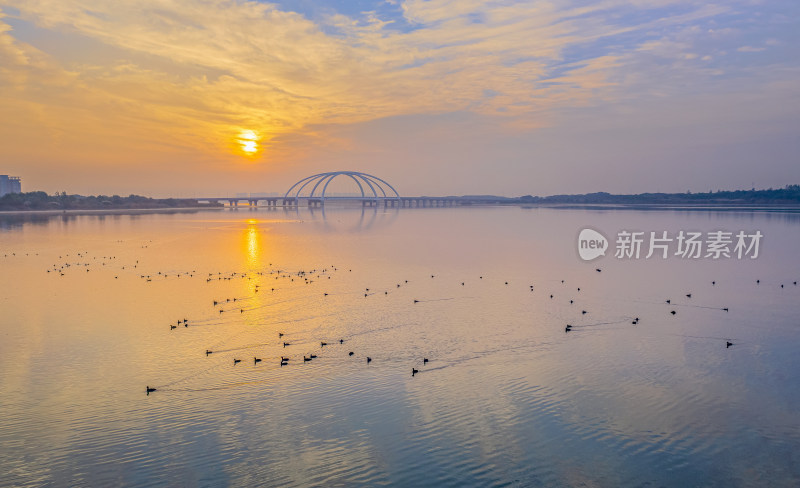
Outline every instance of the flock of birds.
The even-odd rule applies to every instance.
[[[273,275],[275,280],[282,279],[293,281],[297,280],[307,284],[320,280],[331,278],[330,272],[339,270],[334,266],[319,270],[288,272],[284,270],[276,270],[254,273],[258,276],[268,276]],[[213,306],[218,308],[220,314],[234,310],[243,313],[251,309],[239,306],[245,298],[228,298],[223,300],[213,300]],[[275,359],[280,367],[288,366],[292,362],[299,362],[306,363],[318,358],[318,353],[311,352],[294,357],[283,355]],[[233,272],[228,274],[216,273],[209,273],[205,280],[253,279],[253,274]],[[674,305],[706,308],[729,312],[729,307],[712,307],[701,305],[693,305],[686,303],[675,303],[669,298],[663,302],[668,306],[668,313],[673,316],[678,315]],[[278,332],[278,340],[277,345],[285,349],[290,348],[292,344],[290,336],[283,332]],[[411,377],[415,376],[421,372],[421,368],[429,363],[430,359],[424,356],[421,361],[422,366],[415,364],[411,366]],[[389,289],[377,291],[369,288],[364,288],[364,297],[368,297],[374,294],[389,294]],[[169,326],[171,331],[180,326],[189,327],[190,323],[188,319],[184,318]],[[574,325],[568,322],[564,327],[564,332],[569,333],[580,327],[588,327],[588,325]],[[253,365],[257,365],[266,359],[264,357],[252,356]],[[638,325],[641,319],[637,317],[629,317],[631,325]],[[725,348],[734,347],[734,342],[730,339],[724,339]],[[325,340],[319,340],[320,351],[330,344]],[[245,360],[240,357],[233,357],[233,367]],[[395,284],[396,289],[409,283],[407,279]],[[370,356],[362,356],[362,360],[369,364],[373,361]],[[343,337],[333,343],[343,345],[347,342]],[[145,386],[148,394],[157,390],[155,387]],[[213,349],[205,349],[205,356],[214,354]],[[579,315],[584,316],[589,314],[589,310],[581,310]],[[416,304],[427,300],[415,298],[412,303]],[[692,293],[685,293],[685,299],[692,300]],[[348,351],[347,357],[355,357],[355,351]],[[535,289],[535,285],[526,285],[532,293]],[[254,285],[257,293],[262,285]],[[575,298],[568,300],[571,305],[575,303]],[[602,268],[596,268],[597,274],[602,272]],[[509,282],[503,280],[503,286],[508,286]],[[717,282],[711,280],[711,286],[716,286]],[[555,295],[549,293],[549,299],[554,299]],[[323,292],[324,297],[330,296],[328,292]],[[461,281],[460,286],[466,286],[466,282]],[[434,280],[437,276],[433,274],[429,277]],[[578,293],[582,290],[578,287],[574,290]],[[277,288],[271,287],[270,290],[274,292]],[[479,276],[478,280],[483,280],[484,276]],[[761,280],[756,280],[756,284],[760,284]],[[561,284],[565,284],[565,280],[561,280]],[[796,280],[793,285],[797,285]],[[235,308],[225,308],[230,306]]]
[[[139,261],[135,260],[132,264],[122,265],[117,262],[116,256],[92,256],[87,252],[78,252],[72,256],[68,254],[60,255],[61,263],[53,264],[46,272],[64,276],[70,269],[82,269],[88,272],[94,267],[111,268],[116,265],[114,279],[119,279],[119,271],[127,270],[146,282],[150,282],[157,278],[167,279],[171,276],[180,278],[182,276],[193,277],[198,274],[196,270],[175,272],[158,271],[154,274],[138,274]],[[206,273],[203,277],[207,283],[218,281],[265,279],[296,281],[308,285],[317,281],[330,280],[333,272],[340,271],[335,265],[323,269],[301,270],[292,272],[280,269],[273,269],[268,271],[250,272]],[[244,305],[248,298],[227,298],[223,300],[214,300],[213,305],[219,315],[237,311],[241,314],[254,309]],[[318,352],[310,352],[294,356],[280,355],[278,362],[279,367],[286,366],[295,361],[306,363],[318,358]],[[191,324],[188,318],[182,318],[169,325],[170,332],[180,327],[189,328]],[[292,345],[290,337],[283,332],[278,332],[279,346],[289,349]],[[274,293],[281,284],[272,285],[254,284],[252,288],[256,294],[264,288]],[[429,358],[425,357],[421,361],[422,366],[415,364],[411,366],[411,376],[417,375],[422,367],[429,363]],[[564,327],[564,332],[569,333],[583,326],[567,323]],[[364,288],[363,296],[368,297],[379,292],[370,288]],[[700,305],[694,305],[701,308],[713,308],[729,313],[729,307],[707,307]],[[253,356],[253,364],[257,365],[264,361],[263,357]],[[637,317],[630,317],[631,325],[638,325],[641,319]],[[329,343],[325,340],[319,340],[319,346],[322,351]],[[725,339],[725,348],[734,347],[734,341]],[[394,285],[398,289],[410,282],[403,280]],[[234,367],[244,360],[239,357],[233,357]],[[370,356],[361,356],[368,365],[373,361]],[[670,307],[668,313],[673,316],[677,315],[677,309]],[[145,390],[147,394],[158,390],[148,385]],[[346,342],[344,338],[339,338],[334,344],[342,345]],[[210,348],[205,350],[205,356],[210,356],[215,352]],[[4,253],[3,258],[14,257],[16,253]],[[673,300],[668,298],[663,302],[668,305],[674,305]],[[355,355],[355,351],[348,351],[346,355],[352,359]],[[412,304],[416,304],[425,301],[414,297]],[[686,299],[692,300],[692,293],[685,293]],[[527,286],[532,293],[536,287],[532,284]],[[381,294],[388,295],[390,289],[384,289]],[[588,310],[581,310],[580,315],[588,314]],[[323,292],[322,297],[328,297],[331,293]],[[602,268],[596,268],[596,273],[602,273]],[[509,286],[509,281],[503,281],[503,286]],[[762,280],[756,279],[755,284],[760,285]],[[711,281],[711,286],[716,286],[717,281]],[[792,281],[792,285],[797,287],[797,281]],[[554,299],[554,294],[549,294],[549,299]],[[436,275],[431,273],[430,278],[435,279]],[[571,298],[569,304],[574,304],[575,300]],[[466,286],[465,282],[461,281],[460,286]],[[479,276],[478,280],[483,280],[484,276]],[[780,284],[780,288],[784,288],[786,284]],[[579,286],[575,292],[582,291]],[[560,280],[563,285],[566,280]]]

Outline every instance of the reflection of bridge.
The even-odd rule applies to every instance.
[[[372,198],[367,197],[363,198],[357,196],[349,197],[332,196],[326,197],[325,201],[359,202],[366,207],[375,207],[381,204],[386,207],[440,207],[462,205],[472,205],[485,202],[478,202],[460,197],[401,197],[392,199]],[[201,202],[220,203],[227,204],[232,207],[237,207],[241,204],[248,207],[264,206],[269,207],[299,207],[304,201],[310,207],[320,207],[324,205],[324,201],[320,198],[310,199],[301,197],[297,199],[292,198],[274,197],[246,196],[248,197],[224,197],[196,198]]]
[[[225,197],[215,198],[199,198],[198,201],[207,201],[212,203],[227,202],[232,207],[238,207],[240,202],[247,202],[248,206],[255,207],[261,202],[265,202],[266,206],[271,207],[283,206],[296,208],[303,204],[311,208],[324,206],[326,202],[358,202],[364,207],[376,207],[380,205],[387,207],[439,207],[459,205],[468,205],[480,203],[469,198],[459,197],[401,197],[394,187],[384,180],[375,176],[364,173],[351,171],[338,171],[336,172],[320,173],[302,179],[293,185],[282,197],[272,196]],[[352,196],[328,195],[327,191],[328,187],[333,180],[340,176],[352,179],[358,187],[359,192]]]

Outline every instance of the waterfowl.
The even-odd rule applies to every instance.
[[[419,372],[419,370],[412,368],[412,376],[413,376]]]
[[[340,344],[343,344],[344,342],[343,338],[342,340],[341,338],[339,341]]]
[[[572,330],[572,326],[568,324],[565,328],[565,332],[568,332]]]
[[[353,353],[352,351],[348,353],[349,356],[353,356],[354,355],[354,351]]]
[[[723,308],[722,310],[727,312],[729,311],[728,307]]]
[[[674,310],[673,309],[670,313],[673,315],[676,315],[676,311]]]
[[[170,325],[170,330],[175,329],[178,327],[174,325]]]
[[[234,358],[233,360],[233,364],[235,365],[240,362],[242,361],[239,359]]]
[[[207,356],[213,353],[213,351],[207,350],[206,349],[206,354]]]
[[[286,346],[290,346],[291,344],[292,343],[283,342],[283,347],[285,348]]]
[[[149,393],[157,391],[157,389],[156,388],[152,388],[148,386],[146,386],[146,392],[149,396]]]
[[[309,357],[310,358],[312,359],[317,358],[317,355],[313,354],[310,354]]]
[[[311,361],[311,358],[304,356],[303,359],[304,363],[305,362]]]
[[[424,358],[423,360],[423,364],[427,364],[429,360],[427,359],[429,358]]]
[[[327,345],[327,344],[328,343],[324,342],[319,343],[321,344],[321,347],[323,347]]]
[[[262,359],[254,357],[254,364],[262,361]]]
[[[367,357],[366,359],[367,363],[370,363],[372,361],[371,357]]]
[[[687,294],[686,295],[687,298],[691,298],[692,294],[691,296],[691,293]]]
[[[732,342],[728,341],[726,341],[726,348],[728,348],[732,346],[733,344]]]

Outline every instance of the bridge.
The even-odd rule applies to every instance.
[[[257,207],[261,201],[268,207],[297,208],[302,205],[312,208],[322,207],[328,202],[358,202],[364,207],[440,207],[460,205],[469,205],[488,202],[462,197],[401,197],[394,187],[383,179],[366,173],[351,171],[337,171],[311,175],[296,182],[282,197],[272,196],[220,197],[200,198],[196,200],[213,203],[226,202],[232,207],[238,207],[241,202],[250,207]],[[359,192],[352,196],[330,195],[326,192],[331,182],[338,177],[348,178],[355,182]]]

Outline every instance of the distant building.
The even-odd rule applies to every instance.
[[[21,181],[19,177],[4,175],[0,175],[0,197],[6,194],[11,193],[21,193]]]

